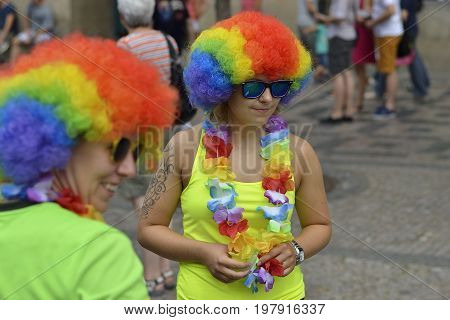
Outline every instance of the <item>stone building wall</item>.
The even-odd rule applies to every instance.
[[[80,31],[85,34],[102,36],[107,37],[112,37],[114,33],[113,30],[114,25],[113,14],[114,0],[46,0],[51,6],[55,14],[56,20],[56,35],[62,36],[74,31]],[[26,14],[26,10],[29,0],[12,0],[11,2],[15,4],[21,17],[20,19],[24,21]]]

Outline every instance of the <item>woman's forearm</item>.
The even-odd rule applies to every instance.
[[[173,231],[166,226],[160,225],[154,225],[150,226],[143,226],[138,229],[138,241],[143,247],[165,258],[176,261],[186,261],[198,263],[203,263],[203,258],[205,253],[205,249],[208,245],[207,243],[187,238]]]
[[[305,258],[309,258],[313,256],[323,249],[329,242],[331,237],[331,225],[320,225],[311,225],[304,227],[298,237],[295,239],[303,249],[305,254]]]

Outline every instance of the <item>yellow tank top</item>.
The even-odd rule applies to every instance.
[[[181,262],[177,283],[177,299],[188,300],[262,300],[266,299],[273,300],[281,299],[288,300],[296,300],[305,298],[303,276],[300,267],[296,267],[287,277],[275,277],[275,283],[272,290],[265,292],[263,287],[255,294],[243,284],[245,279],[238,280],[228,284],[221,282],[212,276],[206,266],[194,263]],[[205,157],[206,150],[200,141],[195,158],[189,183],[182,193],[181,198],[181,206],[183,217],[184,234],[187,238],[212,243],[228,244],[229,238],[220,234],[212,213],[208,209],[206,205],[210,198],[209,189],[205,186],[208,176],[202,172],[202,161]],[[261,212],[257,212],[256,208],[267,203],[261,181],[248,183],[233,181],[237,193],[236,206],[244,208],[244,217],[249,223],[249,233],[255,233],[262,229],[266,229],[268,221],[264,217]],[[295,204],[295,192],[290,190],[286,194],[291,204]],[[291,220],[292,210],[287,219]]]

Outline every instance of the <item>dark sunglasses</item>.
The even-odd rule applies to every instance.
[[[116,140],[115,140],[112,145],[112,150],[111,152],[112,160],[117,163],[124,161],[131,149],[133,156],[133,158],[136,162],[139,157],[140,153],[143,150],[137,142],[132,142],[130,139],[126,138],[121,138]]]
[[[244,98],[251,99],[256,99],[263,95],[267,87],[269,88],[273,98],[281,98],[285,97],[288,93],[293,82],[294,81],[288,80],[280,80],[268,83],[258,80],[253,80],[242,83],[242,94]]]

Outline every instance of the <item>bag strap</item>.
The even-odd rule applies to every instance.
[[[174,63],[178,60],[178,56],[173,45],[168,36],[166,33],[162,33],[165,39],[168,46],[169,51],[172,62]]]
[[[167,34],[162,32],[163,35],[166,41],[169,51],[170,55],[171,71],[170,79],[171,84],[174,84],[174,77],[175,75],[173,74],[177,67],[177,64],[179,64],[179,59],[174,47]]]

